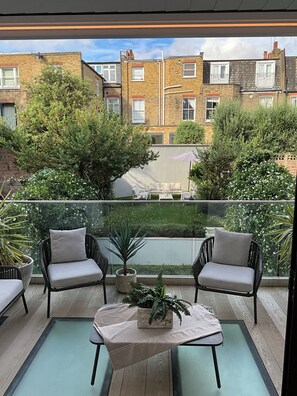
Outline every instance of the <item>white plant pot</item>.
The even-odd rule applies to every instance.
[[[116,283],[117,291],[120,293],[127,294],[130,289],[131,289],[130,282],[136,282],[136,278],[137,274],[136,270],[131,268],[127,269],[127,273],[125,276],[123,273],[123,269],[121,268],[116,271]]]
[[[138,307],[137,314],[137,318],[138,328],[141,329],[149,329],[147,328],[154,329],[167,329],[165,328],[169,329],[173,327],[173,311],[168,311],[166,317],[162,320],[157,320],[152,322],[152,324],[149,324],[149,320],[151,313],[151,309],[149,308],[142,308]]]
[[[24,288],[26,291],[26,289],[30,283],[32,275],[33,267],[34,260],[31,257],[27,256],[26,257],[28,258],[28,262],[24,262],[20,267],[18,267],[21,273]]]

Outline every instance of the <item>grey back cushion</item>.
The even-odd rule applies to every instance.
[[[212,262],[230,265],[244,266],[248,266],[248,260],[250,247],[252,239],[252,234],[243,233],[231,232],[215,229],[214,247],[213,252],[212,258]]]
[[[52,263],[63,263],[75,261],[81,261],[87,259],[85,246],[86,228],[78,228],[80,229],[66,230],[50,230],[51,250],[52,259],[51,260]]]

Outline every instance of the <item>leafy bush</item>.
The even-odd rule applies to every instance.
[[[289,200],[294,198],[294,179],[287,169],[275,163],[272,158],[272,154],[267,151],[259,150],[258,152],[250,151],[238,162],[237,167],[232,176],[228,188],[228,199],[235,200]],[[287,274],[287,265],[280,267],[278,260],[278,249],[273,238],[269,233],[269,230],[274,221],[272,217],[283,209],[278,205],[274,205],[251,203],[253,204],[240,203],[227,208],[225,220],[225,227],[231,231],[246,232],[252,232],[254,239],[260,243],[263,249],[264,274],[269,275],[274,275]]]
[[[204,143],[204,130],[203,126],[195,122],[191,121],[182,121],[178,126],[175,133],[174,139],[174,143],[177,144],[200,144]]]

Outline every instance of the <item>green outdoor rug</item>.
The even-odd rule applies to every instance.
[[[89,337],[92,326],[92,319],[61,319],[53,318],[22,367],[4,396],[51,396],[55,395],[72,396],[107,396],[111,377],[111,367],[109,363],[108,354],[105,347],[101,347],[95,385],[91,387],[90,382],[96,346],[90,344]],[[249,335],[243,321],[221,321],[224,335],[224,345],[216,348],[222,387],[218,389],[216,383],[213,361],[210,347],[195,347],[185,346],[174,349],[173,358],[173,390],[174,396],[265,396],[278,395]]]

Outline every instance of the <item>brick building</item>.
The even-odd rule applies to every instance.
[[[26,84],[31,82],[40,74],[42,69],[47,65],[51,65],[64,68],[75,75],[84,79],[88,78],[90,80],[92,89],[96,95],[103,97],[103,78],[86,63],[82,60],[80,52],[75,52],[67,53],[60,52],[56,53],[28,53],[0,54],[0,115],[4,117],[10,127],[14,129],[17,123],[17,110],[21,110],[28,101],[28,94]]]
[[[279,43],[275,42],[271,53],[264,52],[262,59],[249,59],[218,61],[203,60],[203,52],[198,56],[182,56],[151,60],[134,60],[133,50],[127,51],[121,60],[121,71],[122,91],[121,100],[123,117],[135,124],[141,123],[147,126],[148,133],[152,135],[153,143],[162,144],[172,143],[174,134],[178,124],[184,120],[192,120],[203,125],[205,129],[206,143],[210,143],[212,136],[212,114],[217,104],[232,100],[239,100],[244,108],[253,108],[259,105],[270,106],[282,100],[287,100],[293,105],[297,106],[297,88],[296,57],[285,57],[285,51],[278,48]]]

